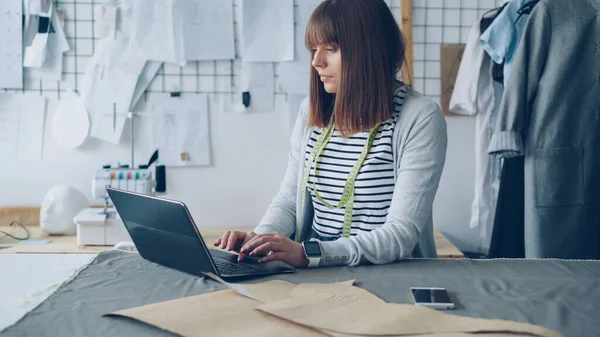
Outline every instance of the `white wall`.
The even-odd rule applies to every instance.
[[[285,168],[290,134],[286,127],[285,95],[276,95],[276,112],[262,114],[238,115],[223,113],[217,97],[216,103],[211,100],[210,118],[212,166],[191,168],[167,168],[168,197],[181,200],[187,203],[198,222],[207,226],[234,227],[252,226],[256,224],[277,190]],[[46,128],[43,162],[17,163],[6,157],[0,165],[0,206],[13,205],[39,205],[50,188],[59,184],[70,184],[89,196],[91,203],[99,204],[102,200],[91,200],[91,176],[101,165],[118,161],[129,163],[129,133],[127,128],[120,145],[116,146],[90,139],[79,149],[72,151],[61,149],[51,138]],[[434,223],[461,249],[476,250],[479,240],[478,231],[468,229],[470,208],[474,185],[474,117],[448,117],[448,151],[446,164],[434,206]],[[483,11],[502,2],[498,0],[419,0],[414,0],[413,23],[420,25],[415,28],[415,87],[439,102],[439,49],[435,44],[465,42],[471,24]],[[151,152],[147,145],[149,140],[146,128],[150,122],[142,116],[136,123],[136,165],[148,159]],[[75,71],[73,53],[69,52],[66,57],[66,68]],[[74,75],[66,75],[62,88],[73,86]],[[202,88],[213,86],[213,78],[201,77]],[[62,4],[69,19],[74,12],[73,4]],[[78,73],[82,73],[88,57],[80,56]],[[92,53],[89,41],[79,41],[78,47],[80,54],[87,45]],[[392,10],[398,19],[400,0],[394,0]],[[179,82],[178,78],[170,76],[164,80],[166,88],[171,88],[171,81]],[[57,101],[53,99],[48,110],[47,126]],[[67,36],[73,32],[74,21],[66,22]],[[91,29],[91,23],[78,23],[79,33],[85,28]],[[78,16],[83,15],[84,9],[91,13],[88,6],[78,6]],[[57,83],[44,83],[44,88],[55,88]],[[27,88],[39,93],[38,86]],[[77,3],[90,3],[90,0],[77,0]],[[435,24],[435,27],[423,28],[425,24]],[[455,22],[459,22],[459,27],[451,26]],[[179,73],[178,68],[171,71]]]
[[[210,101],[210,120],[212,159],[213,166],[206,167],[167,168],[167,197],[184,201],[188,206],[199,224],[214,227],[252,227],[257,223],[277,190],[286,166],[290,132],[286,126],[284,95],[277,95],[276,112],[239,115],[221,112],[220,104]],[[0,206],[15,205],[39,205],[50,188],[59,184],[66,184],[76,187],[87,195],[91,203],[100,204],[101,200],[91,200],[91,178],[96,169],[107,163],[129,163],[130,132],[127,126],[120,145],[114,146],[89,138],[81,148],[74,150],[66,150],[57,145],[50,136],[49,127],[56,101],[52,99],[46,121],[43,163],[9,163],[0,166]],[[448,117],[448,150],[446,164],[434,206],[434,224],[461,248],[473,250],[477,247],[478,234],[468,228],[471,200],[473,192],[474,157],[473,153],[474,117]],[[151,152],[148,146],[148,119],[140,116],[136,123],[136,165],[147,161]]]

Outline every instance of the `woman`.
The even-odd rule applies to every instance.
[[[265,262],[280,260],[296,267],[344,265],[354,266],[364,263],[385,264],[407,257],[436,257],[432,220],[432,205],[444,164],[447,143],[445,119],[434,102],[415,92],[396,78],[405,58],[403,40],[397,23],[383,0],[325,0],[316,8],[308,22],[305,41],[312,54],[310,96],[302,103],[292,138],[288,166],[280,189],[258,226],[251,232],[227,232],[213,244],[238,253],[240,261],[247,256],[264,256],[258,261]]]

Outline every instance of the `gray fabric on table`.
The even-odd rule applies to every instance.
[[[411,303],[409,288],[413,286],[429,286],[446,287],[457,308],[449,314],[528,322],[556,330],[569,337],[600,336],[600,261],[525,260],[411,259],[393,264],[373,266],[302,269],[293,274],[280,275],[252,280],[251,283],[279,279],[295,283],[317,282],[328,283],[356,279],[358,285],[389,302]],[[120,317],[101,317],[107,312],[225,289],[221,284],[160,266],[142,259],[138,254],[115,251],[103,252],[74,278],[60,287],[55,293],[14,325],[0,332],[0,336],[172,336],[172,334],[134,320]]]

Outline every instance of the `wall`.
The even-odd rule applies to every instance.
[[[286,95],[279,92],[276,96],[276,112],[241,115],[223,113],[219,97],[209,99],[212,158],[212,167],[167,168],[168,197],[186,202],[199,225],[215,227],[251,227],[257,223],[277,190],[286,165],[290,132],[286,126]],[[120,145],[114,146],[89,138],[81,149],[63,150],[50,138],[48,128],[57,100],[55,95],[49,95],[43,162],[34,163],[16,163],[9,161],[0,166],[0,206],[40,204],[46,192],[56,184],[69,184],[87,194],[93,204],[102,202],[91,198],[91,177],[95,170],[103,164],[116,162],[129,163],[130,134],[127,126]],[[474,117],[447,117],[449,142],[446,164],[434,206],[434,224],[463,250],[476,250],[479,242],[478,230],[468,228],[474,184]],[[465,42],[469,27],[482,11],[495,5],[499,0],[415,0],[415,48],[422,48],[415,51],[415,87],[439,102],[439,55],[428,55],[426,51],[438,49],[440,42]],[[141,116],[136,122],[136,164],[147,161],[150,154],[148,129],[149,121]],[[72,53],[66,56],[66,72],[72,71]],[[399,0],[391,2],[394,14],[399,14]],[[71,38],[71,45],[83,47],[84,43]],[[427,28],[434,25],[432,32],[441,31],[442,37],[438,38]],[[80,73],[66,73],[67,82]],[[85,64],[86,57],[79,56],[79,68]],[[444,19],[439,23],[432,21],[441,13]],[[90,0],[77,0],[76,3],[90,3]],[[445,27],[456,20],[457,26]],[[456,30],[459,37],[448,33]],[[37,86],[29,88],[35,94]],[[71,11],[67,9],[67,20]],[[67,21],[67,27],[74,23]]]

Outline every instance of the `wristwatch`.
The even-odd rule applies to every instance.
[[[322,256],[322,252],[319,241],[303,241],[302,244],[306,258],[310,261],[308,267],[310,268],[319,266],[319,263]]]

